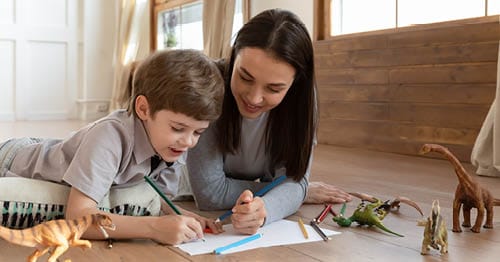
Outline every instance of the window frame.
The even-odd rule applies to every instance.
[[[330,31],[330,22],[331,18],[330,7],[331,0],[314,0],[314,8],[313,6],[314,11],[313,34],[313,41],[325,40],[331,38]]]
[[[337,35],[333,36],[331,33],[330,23],[332,17],[331,10],[331,0],[314,0],[314,19],[313,40],[315,41],[331,39],[335,37],[341,36],[346,34]],[[397,5],[397,0],[396,0],[396,17],[393,19],[396,19],[396,27],[392,28],[380,29],[375,29],[370,31],[366,31],[354,33],[348,33],[351,34],[361,34],[376,31],[403,28],[398,26],[397,18],[398,14]],[[488,7],[488,2],[492,0],[485,0],[485,5],[484,16],[491,16],[491,14],[487,15]],[[436,22],[434,23],[448,22],[454,20],[445,21]],[[471,19],[475,17],[471,17],[469,18],[463,18],[466,19]]]
[[[172,9],[178,7],[198,1],[199,0],[151,0],[150,3],[150,52],[152,53],[157,50],[157,36],[158,30],[157,26],[158,20],[158,14],[168,9]],[[242,0],[243,24],[249,20],[250,16],[250,0]],[[202,0],[202,2],[205,1],[207,0]],[[213,1],[209,0],[207,1]]]
[[[168,9],[172,9],[178,7],[198,1],[199,0],[155,0],[151,2],[151,13],[150,30],[151,34],[150,41],[150,49],[151,53],[157,51],[157,36],[158,30],[157,26],[158,20],[158,14]]]

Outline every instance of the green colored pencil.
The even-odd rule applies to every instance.
[[[174,210],[177,215],[181,215],[181,213],[177,208],[172,202],[169,198],[166,197],[166,196],[158,187],[148,176],[144,176],[145,179],[153,188],[168,205]]]

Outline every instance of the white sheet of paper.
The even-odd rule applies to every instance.
[[[258,231],[263,234],[262,238],[252,241],[241,246],[230,249],[223,253],[225,254],[243,251],[263,247],[267,247],[281,245],[285,245],[319,241],[324,241],[310,225],[305,225],[309,238],[305,239],[297,221],[279,220],[263,227]],[[223,226],[225,232],[218,235],[210,234],[205,234],[205,242],[200,240],[182,244],[176,246],[190,255],[198,255],[202,254],[213,253],[214,249],[227,245],[248,237],[248,235],[242,235],[235,232],[231,224]],[[339,234],[340,232],[330,230],[322,228],[323,232],[328,236]]]

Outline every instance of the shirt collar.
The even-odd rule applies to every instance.
[[[156,154],[156,153],[152,146],[150,142],[144,126],[141,120],[135,116],[134,117],[134,153],[135,159],[138,164],[149,159]]]

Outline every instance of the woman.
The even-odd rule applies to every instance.
[[[232,209],[233,213],[231,218],[234,228],[241,233],[253,234],[263,225],[293,214],[306,199],[310,166],[317,122],[317,106],[314,72],[313,47],[307,30],[298,17],[289,11],[275,9],[265,11],[257,15],[244,25],[237,35],[225,72],[226,78],[225,83],[226,87],[222,113],[216,124],[210,127],[200,139],[198,146],[189,151],[187,164],[190,184],[198,207],[203,210]],[[315,184],[307,202],[344,202],[350,200],[350,196],[334,187],[323,184]],[[254,197],[252,193],[257,191],[274,179],[283,175],[288,176],[285,181],[262,197]]]

